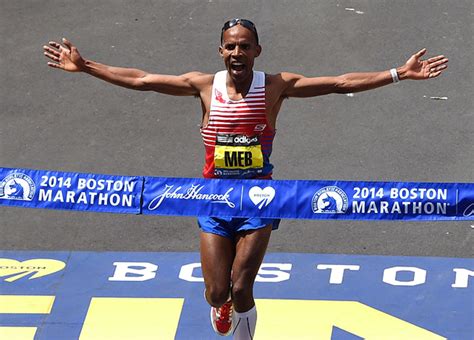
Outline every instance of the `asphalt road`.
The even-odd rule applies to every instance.
[[[111,65],[136,67],[155,73],[179,74],[194,70],[212,73],[224,68],[217,51],[222,23],[233,17],[246,17],[256,22],[264,52],[256,61],[256,69],[271,73],[284,70],[311,76],[334,75],[355,71],[384,70],[401,65],[414,52],[426,46],[429,55],[444,54],[450,58],[448,71],[439,79],[422,82],[409,81],[353,96],[337,95],[308,99],[291,99],[286,102],[280,113],[273,157],[276,179],[317,179],[458,182],[474,182],[473,31],[473,6],[470,0],[360,1],[220,1],[216,0],[156,1],[50,1],[0,0],[0,24],[2,36],[0,54],[1,81],[0,166],[78,172],[128,175],[200,177],[204,152],[199,133],[201,113],[198,99],[137,92],[112,86],[82,74],[69,74],[47,67],[41,47],[49,41],[66,37],[76,44],[84,57]],[[198,229],[194,219],[34,210],[1,207],[0,212],[0,250],[198,251]],[[272,237],[269,252],[288,252],[473,257],[473,222],[371,222],[286,220]],[[429,97],[447,97],[447,100],[434,100]]]

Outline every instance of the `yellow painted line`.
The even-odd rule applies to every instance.
[[[143,339],[174,339],[178,325],[184,301],[182,298],[111,298],[93,297],[87,314],[79,340],[97,340],[112,339],[116,340]]]
[[[269,300],[256,300],[258,312],[258,319],[255,340],[315,339],[330,340],[332,336],[333,325],[350,333],[368,340],[447,340],[444,337],[366,305],[355,301]]]
[[[0,327],[0,339],[17,340],[34,340],[34,338],[37,328],[35,327]]]
[[[50,314],[55,298],[55,296],[36,296],[32,295],[30,296],[12,295],[0,295],[0,313],[11,314]]]

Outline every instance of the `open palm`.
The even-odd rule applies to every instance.
[[[49,42],[49,46],[47,45],[43,46],[44,51],[44,55],[52,61],[48,62],[48,66],[61,69],[70,72],[78,72],[82,71],[84,65],[84,61],[76,47],[72,45],[69,41],[63,38],[63,42],[64,46],[56,42],[52,41]]]
[[[447,68],[447,64],[448,60],[444,55],[435,56],[426,60],[421,60],[421,57],[426,53],[426,49],[423,49],[418,52],[410,57],[404,66],[406,73],[407,78],[416,80],[423,79],[433,78],[439,76],[443,70]]]

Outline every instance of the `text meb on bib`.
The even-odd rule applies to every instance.
[[[249,136],[241,134],[217,134],[214,155],[215,171],[215,175],[222,176],[252,177],[257,176],[263,173],[264,159],[260,140],[258,135]]]

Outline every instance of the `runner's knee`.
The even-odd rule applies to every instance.
[[[210,285],[210,286],[206,287],[206,296],[209,304],[215,307],[219,307],[223,305],[229,298],[230,287],[228,286],[219,287]]]
[[[232,294],[233,300],[241,301],[246,300],[247,300],[253,296],[253,284],[251,283],[246,283],[241,280],[234,283],[233,282],[232,290]]]

